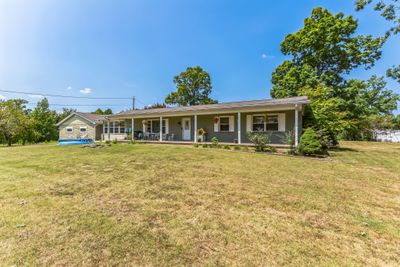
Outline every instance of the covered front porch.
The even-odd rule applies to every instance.
[[[247,137],[247,132],[258,132],[266,134],[270,137],[270,143],[276,145],[284,145],[287,134],[292,134],[295,143],[297,146],[301,129],[301,113],[302,111],[301,106],[294,106],[290,109],[243,111],[233,112],[223,112],[211,114],[200,113],[190,114],[167,114],[155,117],[150,115],[135,116],[120,118],[122,117],[109,117],[103,125],[103,140],[113,140],[124,141],[139,140],[150,143],[191,144],[200,142],[203,143],[209,143],[213,137],[217,138],[220,144],[238,144],[242,145],[251,144]]]

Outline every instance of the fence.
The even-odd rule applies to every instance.
[[[400,142],[400,130],[384,130],[380,131],[376,131],[374,132],[375,138],[377,141],[388,142]]]

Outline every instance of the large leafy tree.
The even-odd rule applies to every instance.
[[[13,99],[15,100],[0,101],[0,133],[1,139],[5,141],[9,147],[12,143],[23,139],[26,134],[26,130],[28,123],[28,118],[26,113],[26,109],[25,105],[27,101],[19,99]]]
[[[66,108],[64,107],[61,112],[57,114],[57,122],[58,122],[64,119],[74,112],[76,112],[76,109],[70,108]]]
[[[374,38],[369,35],[355,35],[358,26],[357,21],[350,16],[346,16],[342,13],[334,14],[330,13],[327,9],[319,8],[314,8],[310,17],[304,20],[304,27],[298,31],[287,36],[281,45],[282,54],[292,56],[291,60],[286,60],[273,72],[272,77],[273,87],[271,91],[271,96],[275,98],[289,96],[296,96],[301,88],[305,86],[315,86],[319,83],[335,88],[343,83],[343,75],[347,74],[352,70],[360,66],[367,68],[372,67],[376,61],[381,57],[381,48],[386,38]]]
[[[210,98],[209,96],[212,90],[212,87],[210,75],[199,66],[194,67],[188,67],[185,71],[174,77],[173,81],[176,86],[176,91],[169,94],[165,99],[165,103],[170,104],[177,104],[183,106],[187,106],[203,104],[210,104],[218,102]]]
[[[58,130],[56,126],[57,119],[57,115],[55,111],[50,110],[48,101],[45,97],[38,102],[36,106],[32,112],[31,117],[33,121],[33,128],[35,132],[36,138],[35,142],[40,142],[47,141],[56,140],[58,136]]]
[[[387,89],[383,78],[373,77],[368,81],[352,80],[347,80],[346,76],[352,70],[358,67],[371,68],[381,56],[381,48],[387,37],[374,38],[369,35],[356,35],[357,21],[350,16],[345,16],[341,13],[335,15],[322,8],[314,8],[310,17],[305,19],[303,28],[296,32],[287,36],[280,46],[283,54],[291,56],[290,60],[284,61],[272,74],[273,87],[271,91],[271,96],[277,98],[301,95],[307,95],[312,102],[306,111],[305,125],[314,127],[318,134],[327,135],[331,139],[346,132],[343,136],[352,138],[360,138],[360,136],[355,137],[355,133],[359,133],[361,129],[371,128],[368,121],[371,116],[388,116],[397,105],[397,97],[392,91]],[[329,144],[334,144],[336,140],[331,140]]]
[[[370,4],[374,6],[374,10],[380,13],[383,18],[391,23],[390,27],[386,33],[386,37],[393,35],[400,34],[400,1],[396,0],[356,0],[356,10],[358,11],[363,10],[366,6]],[[387,76],[392,78],[396,80],[396,81],[400,83],[400,65],[396,66],[392,66],[387,72]]]
[[[356,10],[359,11],[363,9],[368,5],[373,3],[374,7],[374,10],[380,12],[380,15],[385,19],[390,22],[392,22],[392,26],[388,29],[387,34],[387,35],[396,34],[400,33],[400,14],[399,16],[400,8],[400,2],[397,0],[358,0],[355,2],[356,6]]]

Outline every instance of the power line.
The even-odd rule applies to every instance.
[[[127,105],[109,104],[53,104],[49,103],[49,106],[54,106],[71,107],[87,107],[85,106],[92,107],[100,107],[117,106],[129,106]],[[28,103],[25,105],[37,105],[37,103]]]
[[[70,96],[64,95],[50,94],[46,94],[34,92],[15,91],[9,90],[4,90],[0,89],[0,92],[14,93],[16,94],[35,95],[52,97],[67,98],[85,99],[89,99],[108,100],[130,100],[133,98],[129,97],[130,98],[126,97],[127,98],[121,97],[97,97],[77,96]]]

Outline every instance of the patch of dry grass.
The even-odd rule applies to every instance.
[[[9,266],[55,265],[64,266],[130,265],[165,266],[190,265],[243,265],[247,266],[276,265],[400,265],[400,145],[376,143],[348,142],[333,153],[332,159],[316,159],[288,157],[169,145],[116,145],[101,149],[83,149],[77,146],[59,147],[52,145],[0,148],[0,265]]]

